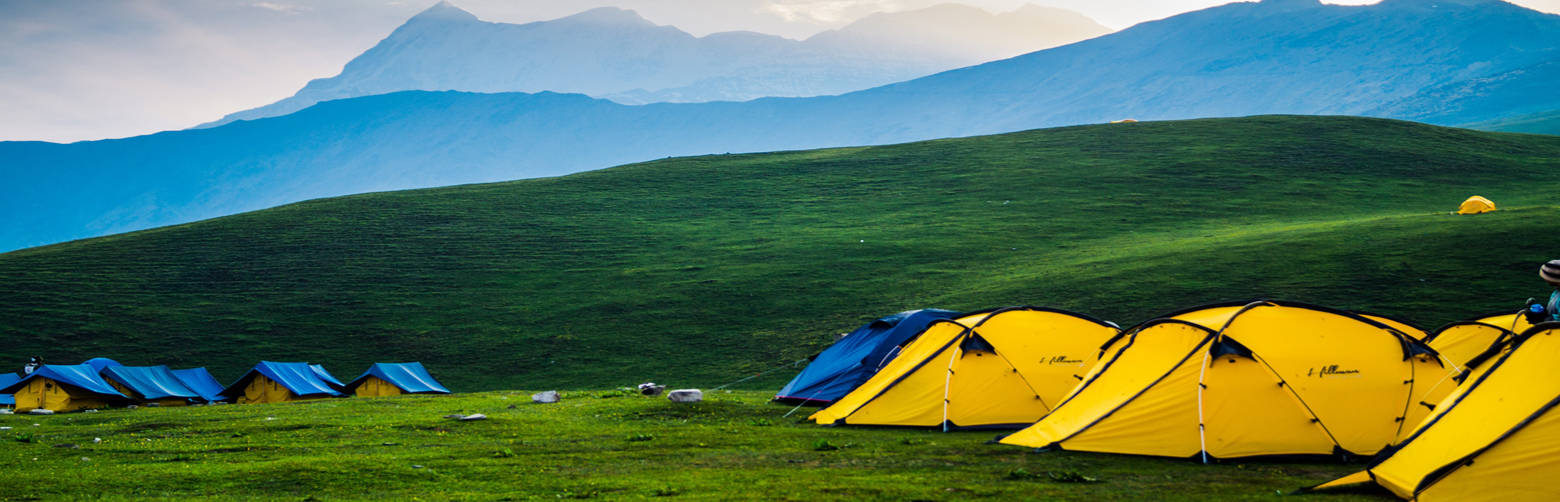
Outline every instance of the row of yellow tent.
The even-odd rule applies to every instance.
[[[810,417],[820,424],[935,426],[951,429],[1023,428],[999,442],[1037,448],[1190,458],[1206,461],[1243,457],[1310,455],[1360,459],[1444,447],[1405,448],[1427,436],[1466,445],[1489,439],[1456,431],[1435,433],[1432,424],[1447,414],[1448,403],[1472,392],[1469,387],[1521,342],[1550,332],[1531,326],[1518,314],[1484,316],[1428,333],[1408,323],[1380,316],[1279,300],[1212,305],[1169,314],[1127,329],[1063,310],[1026,307],[999,309],[933,322],[866,382]],[[1462,404],[1461,427],[1474,427],[1485,417],[1502,412]],[[1362,475],[1365,481],[1405,462],[1418,468],[1436,461],[1390,461]],[[1527,401],[1554,401],[1560,392],[1547,387],[1527,395]],[[1514,383],[1485,393],[1491,401],[1522,388]],[[1402,484],[1392,490],[1410,499],[1418,493]],[[1543,460],[1536,468],[1553,470],[1558,460]],[[1546,361],[1560,373],[1559,354]],[[1560,440],[1546,442],[1544,448],[1560,447]]]

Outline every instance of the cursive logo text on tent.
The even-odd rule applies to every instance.
[[[1319,368],[1312,368],[1308,370],[1307,377],[1315,376],[1321,378],[1337,379],[1352,378],[1361,378],[1360,370],[1347,369],[1343,369],[1338,365],[1327,365]]]

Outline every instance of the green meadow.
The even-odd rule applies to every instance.
[[[13,426],[0,444],[1,500],[133,500],[156,499],[285,500],[786,500],[1188,500],[1248,500],[1291,499],[1335,502],[1396,500],[1377,494],[1280,495],[1357,471],[1360,464],[1253,462],[1204,465],[1190,461],[1062,452],[1036,454],[1025,448],[986,444],[992,432],[941,433],[923,429],[820,427],[783,416],[791,408],[768,403],[764,392],[713,393],[699,404],[674,404],[664,399],[603,392],[567,392],[560,404],[534,405],[526,392],[492,392],[440,397],[350,398],[308,403],[124,410],[39,417],[0,415],[0,425]],[[484,413],[490,420],[459,423],[442,415]],[[13,441],[16,431],[30,435],[28,443]]]
[[[1024,304],[1071,309],[1128,325],[1164,312],[1210,302],[1254,298],[1286,299],[1399,316],[1429,327],[1497,309],[1517,309],[1527,297],[1548,294],[1534,270],[1560,250],[1560,193],[1552,189],[1560,164],[1560,137],[1471,131],[1376,119],[1277,116],[1076,127],[878,147],[668,159],[557,178],[330,198],[183,225],[0,253],[0,359],[19,367],[31,354],[67,364],[103,355],[131,365],[208,366],[220,381],[232,381],[259,360],[310,361],[350,379],[373,362],[420,361],[455,391],[613,388],[651,380],[679,387],[711,387],[794,362],[827,347],[833,336],[887,313],[929,307],[965,310]],[[1504,210],[1474,217],[1447,214],[1471,194],[1493,198]],[[742,388],[775,390],[791,375],[781,370]]]

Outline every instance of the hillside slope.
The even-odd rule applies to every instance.
[[[1532,268],[1560,248],[1560,195],[1548,189],[1560,161],[1560,138],[1470,131],[1375,119],[1328,117],[1261,117],[1076,127],[868,148],[677,158],[555,178],[316,200],[195,223],[0,254],[0,362],[40,354],[56,362],[106,355],[130,364],[206,365],[227,380],[257,360],[309,360],[351,374],[373,361],[421,360],[454,389],[605,387],[649,381],[710,387],[815,353],[836,334],[884,313],[923,307],[970,309],[1017,304],[1055,305],[1130,324],[1173,308],[1236,298],[1275,297],[1399,315],[1431,325],[1514,304],[1545,292]],[[1509,210],[1467,218],[1445,214],[1474,193],[1490,197]]]

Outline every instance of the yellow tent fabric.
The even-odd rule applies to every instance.
[[[60,383],[48,378],[35,378],[24,388],[16,392],[14,396],[16,403],[15,408],[17,412],[26,412],[36,409],[45,409],[60,413],[85,409],[105,408],[112,404],[98,394]]]
[[[1457,214],[1478,214],[1497,210],[1495,203],[1481,196],[1474,196],[1462,203]]]
[[[396,386],[377,377],[369,376],[356,388],[355,394],[360,397],[371,397],[398,396],[406,393]]]
[[[1120,332],[1115,325],[1079,314],[1054,309],[1031,307],[1014,307],[952,320],[940,320],[930,325],[918,338],[906,345],[899,355],[863,385],[810,417],[820,424],[846,424],[942,427],[946,430],[976,428],[1020,428],[1040,418],[1080,381],[1076,378],[1089,353]]]
[[[1371,320],[1384,324],[1418,340],[1424,340],[1430,335],[1427,331],[1410,322],[1385,316],[1378,314],[1363,312],[1351,312]]]
[[[1319,455],[1370,456],[1396,441],[1431,411],[1421,401],[1436,402],[1456,385],[1438,385],[1452,373],[1426,345],[1389,326],[1346,312],[1291,302],[1211,305],[1150,321],[1132,329],[1109,349],[1072,395],[1034,425],[1001,440],[1005,444],[1073,450],[1204,459],[1281,455]]]
[[[1405,499],[1426,502],[1453,500],[1554,500],[1558,491],[1554,483],[1555,459],[1560,457],[1560,410],[1555,410],[1560,398],[1560,323],[1543,323],[1521,334],[1502,356],[1477,366],[1471,382],[1441,402],[1433,415],[1418,428],[1412,436],[1373,459],[1366,471],[1313,488],[1326,488],[1373,481]]]
[[[1508,342],[1518,334],[1532,327],[1521,314],[1490,314],[1463,321],[1453,323],[1443,327],[1426,337],[1424,341],[1434,349],[1446,360],[1459,367],[1465,367],[1471,361],[1483,355],[1487,355],[1498,346]]]
[[[236,403],[243,404],[275,403],[324,399],[331,397],[327,395],[321,395],[305,397],[298,396],[288,389],[263,375],[257,375],[245,386],[243,395],[237,398]]]

